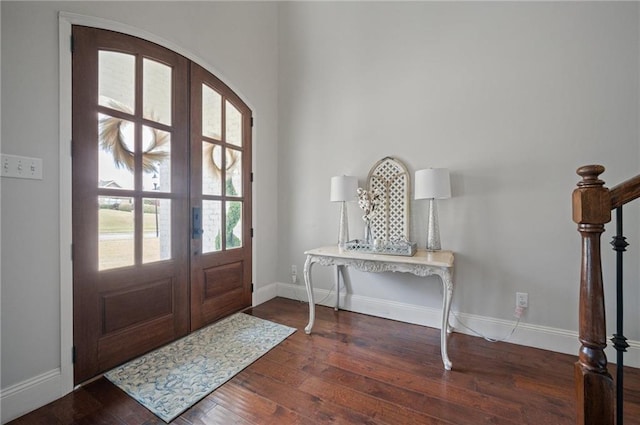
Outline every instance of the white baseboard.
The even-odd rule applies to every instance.
[[[578,356],[579,344],[577,332],[562,329],[530,324],[523,321],[519,323],[515,320],[506,320],[455,312],[451,312],[450,323],[454,327],[454,331],[474,336],[485,337],[495,340],[501,340],[505,342]]]
[[[274,298],[278,296],[277,291],[278,293],[278,283],[272,283],[271,284],[255,289],[252,295],[252,305],[255,306],[259,305]]]
[[[62,379],[61,370],[58,368],[3,389],[2,388],[0,397],[1,413],[1,423],[4,424],[25,414],[49,403],[61,397]]]
[[[461,313],[452,311],[450,317],[450,323],[454,331],[474,336],[480,336],[461,325],[463,324],[484,336],[494,339],[502,339],[506,338],[505,342],[573,355],[577,356],[580,345],[576,331],[531,324],[521,321],[511,336],[510,333],[517,324],[516,320],[506,320],[483,316]],[[340,308],[346,310],[404,322],[437,328],[441,329],[441,310],[427,307],[351,294],[342,293],[340,295]],[[277,286],[277,296],[309,302],[304,286],[279,282]],[[624,356],[625,365],[640,369],[640,341],[633,341],[628,341],[630,346]],[[335,306],[336,297],[335,292],[314,288],[314,299],[316,303],[331,307]],[[609,363],[616,363],[616,350],[610,345],[606,351]]]
[[[629,347],[624,355],[623,361],[625,366],[628,366],[636,368],[640,368],[640,341],[628,340]],[[606,351],[607,358],[609,363],[616,363],[616,350],[612,347],[610,343]]]

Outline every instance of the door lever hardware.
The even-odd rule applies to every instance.
[[[192,207],[192,239],[201,239],[201,235],[203,234],[202,224],[201,209],[200,207]]]

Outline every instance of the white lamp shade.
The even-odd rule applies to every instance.
[[[331,202],[350,201],[355,200],[357,193],[358,181],[356,177],[350,176],[336,176],[331,178],[331,185],[330,200]]]
[[[440,168],[430,168],[428,169],[418,170],[415,174],[415,199],[445,199],[451,197],[450,176],[448,169]]]

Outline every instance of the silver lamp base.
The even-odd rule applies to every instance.
[[[437,215],[437,208],[435,199],[429,199],[429,211],[427,232],[427,236],[426,249],[429,251],[437,251],[441,250],[440,236],[438,220]]]
[[[342,201],[341,204],[340,221],[339,225],[338,246],[340,249],[344,249],[349,239],[348,221],[347,214],[346,202]]]

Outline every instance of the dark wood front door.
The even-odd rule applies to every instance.
[[[252,262],[251,209],[251,111],[232,91],[214,76],[196,64],[191,65],[191,110],[202,112],[191,115],[191,200],[193,224],[191,282],[191,328],[195,330],[214,320],[251,305],[251,266]]]
[[[251,152],[251,112],[227,87],[205,71],[182,56],[150,42],[110,31],[73,26],[73,229],[75,383],[79,383],[130,359],[185,335],[193,330],[251,304],[251,189],[249,184]],[[214,165],[214,175],[221,179],[219,194],[203,190],[203,182],[214,188],[215,182],[202,176],[207,152]],[[199,70],[200,81],[217,81],[209,86],[218,97],[207,91],[196,103],[191,97],[195,92],[191,68]],[[215,123],[216,111],[220,111],[219,123]],[[217,135],[209,130],[223,129]]]

